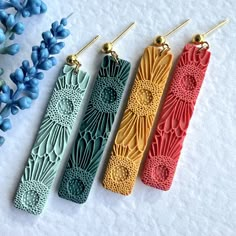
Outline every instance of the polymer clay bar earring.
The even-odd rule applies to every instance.
[[[199,34],[193,37],[192,43],[188,43],[184,48],[175,68],[172,80],[163,104],[152,142],[145,162],[141,177],[143,183],[152,187],[162,190],[169,190],[172,184],[177,165],[181,152],[183,144],[187,131],[202,84],[206,73],[210,58],[209,44],[205,41],[205,37],[214,30],[227,22],[227,20],[221,23],[204,34]]]
[[[65,149],[67,145],[71,132],[80,108],[81,102],[84,96],[90,77],[87,72],[82,71],[80,68],[81,65],[77,59],[78,55],[98,38],[98,36],[77,53],[73,55],[68,56],[60,74],[57,80],[50,99],[45,115],[43,119],[30,155],[18,188],[15,198],[15,207],[33,214],[40,214],[42,211],[46,202],[47,198]]]
[[[159,104],[172,66],[173,56],[165,38],[185,25],[189,21],[187,20],[164,36],[158,36],[154,41],[154,45],[149,46],[145,49],[141,60],[127,105],[115,139],[113,147],[103,180],[103,186],[108,190],[125,195],[129,195],[132,191],[137,176],[141,161],[143,157],[154,122]]]
[[[107,54],[112,54],[104,57],[99,70],[88,106],[83,119],[73,146],[59,189],[59,196],[65,199],[78,203],[84,203],[87,199],[99,165],[102,156],[114,122],[123,94],[130,71],[130,62],[121,59],[113,49],[113,44],[126,32],[135,24],[133,23],[110,43],[104,44],[102,51]]]

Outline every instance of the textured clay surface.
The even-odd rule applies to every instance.
[[[48,5],[48,11],[44,16],[34,17],[30,20],[24,19],[26,23],[25,39],[21,36],[17,36],[17,40],[21,45],[21,52],[12,60],[12,56],[1,56],[1,64],[6,70],[6,75],[19,66],[23,59],[29,59],[32,45],[38,44],[40,32],[47,29],[50,23],[55,20],[74,12],[69,24],[73,35],[66,40],[67,46],[59,56],[58,66],[48,72],[41,84],[40,98],[35,102],[30,110],[23,111],[12,119],[14,128],[6,134],[6,143],[0,150],[0,235],[9,236],[76,236],[80,235],[145,236],[153,235],[162,236],[234,236],[236,227],[236,160],[235,156],[236,134],[236,81],[235,77],[236,57],[235,38],[236,40],[235,21],[236,1],[232,0],[208,0],[199,2],[193,1],[169,0],[161,1],[145,0],[96,1],[74,0],[69,1],[44,0]],[[168,38],[174,57],[174,63],[186,43],[190,41],[193,34],[204,32],[227,16],[232,21],[226,26],[207,38],[210,45],[211,58],[204,81],[188,130],[171,189],[167,193],[144,185],[138,176],[132,195],[126,197],[113,193],[103,188],[101,183],[104,172],[104,165],[111,150],[111,140],[118,125],[115,122],[103,157],[88,200],[83,206],[59,198],[57,194],[61,175],[67,159],[62,160],[61,165],[48,198],[47,205],[40,216],[35,216],[16,209],[13,205],[13,199],[46,107],[53,86],[67,55],[76,51],[97,34],[103,37],[79,57],[83,70],[88,72],[91,76],[90,86],[93,82],[103,57],[99,52],[103,43],[112,39],[125,27],[131,22],[136,21],[136,27],[116,44],[115,49],[120,57],[131,62],[131,76],[128,82],[134,79],[140,58],[144,50],[152,41],[156,35],[164,34],[172,28],[186,19],[191,18],[191,22],[179,32]],[[73,142],[70,140],[66,156]],[[82,112],[88,104],[83,103]]]
[[[69,160],[62,178],[58,193],[60,197],[79,203],[84,203],[87,199],[102,156],[105,147],[115,119],[130,72],[130,63],[119,58],[117,62],[112,56],[105,56],[101,64],[96,80],[95,85],[92,91],[91,97],[76,138],[70,154]]]
[[[171,186],[184,141],[193,112],[196,101],[201,88],[210,58],[210,54],[209,50],[201,48],[192,44],[187,44],[184,48],[179,58],[174,70],[173,77],[171,77],[171,83],[168,89],[167,95],[163,99],[163,105],[161,109],[160,114],[151,145],[147,158],[145,160],[141,178],[144,183],[150,186],[163,190],[169,190]]]
[[[64,155],[63,154],[70,136],[73,126],[76,121],[77,114],[79,113],[80,105],[86,91],[87,86],[89,82],[89,75],[81,70],[77,71],[75,66],[64,65],[61,74],[57,80],[44,117],[41,124],[33,147],[22,177],[15,199],[15,206],[20,209],[35,214],[41,214],[47,199],[47,196],[49,192],[58,169],[60,162]]]
[[[144,51],[135,79],[123,117],[118,129],[112,149],[111,157],[107,166],[103,182],[103,186],[111,191],[125,195],[129,195],[132,191],[138,172],[141,161],[148,141],[155,117],[161,98],[163,92],[172,66],[173,56],[170,51],[163,51],[159,48],[153,46],[149,46]]]

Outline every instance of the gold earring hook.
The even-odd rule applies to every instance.
[[[164,35],[164,37],[166,37],[174,33],[185,26],[190,20],[191,19],[188,19],[186,20],[181,24],[175,28]]]
[[[132,23],[123,31],[114,39],[110,42],[104,44],[102,48],[102,52],[105,53],[111,53],[112,51],[113,46],[116,41],[117,41],[132,28],[135,24],[135,22]]]
[[[193,37],[192,42],[195,44],[202,44],[206,43],[208,46],[209,49],[209,46],[207,42],[205,41],[205,37],[211,33],[224,25],[229,22],[229,19],[225,19],[225,20],[221,22],[206,32],[202,34],[198,34]]]
[[[98,35],[88,43],[74,55],[78,56],[80,54],[93,44],[100,36],[101,35]]]
[[[185,26],[190,20],[191,19],[188,19],[186,20],[182,23],[173,29],[171,30],[163,36],[157,36],[154,41],[154,44],[157,46],[161,46],[165,45],[168,46],[169,49],[168,43],[167,45],[166,43],[166,37],[167,37],[174,33]]]
[[[81,66],[80,62],[77,59],[78,55],[80,54],[93,44],[100,36],[98,35],[89,42],[81,49],[76,53],[68,56],[66,60],[67,64],[69,64],[71,66],[76,65],[77,68]]]

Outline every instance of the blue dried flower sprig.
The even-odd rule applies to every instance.
[[[25,17],[29,17],[46,12],[47,8],[46,4],[43,1],[39,0],[0,0],[0,20],[1,24],[0,33],[0,54],[4,54],[15,55],[19,50],[20,49],[19,44],[15,43],[14,43],[10,45],[6,45],[9,39],[10,40],[14,40],[15,36],[15,34],[19,35],[23,33],[24,29],[24,24],[20,22],[19,21],[19,20],[21,16]],[[15,14],[11,13],[12,12],[11,8],[15,10]],[[7,10],[11,10],[9,14]]]
[[[11,123],[9,118],[10,114],[15,115],[21,110],[30,108],[32,101],[38,97],[39,91],[38,85],[40,80],[44,79],[44,74],[39,70],[48,70],[56,65],[56,58],[50,55],[58,54],[65,45],[63,42],[58,42],[58,39],[64,39],[70,34],[69,30],[64,28],[67,24],[67,19],[63,18],[59,24],[57,21],[53,23],[50,30],[42,33],[43,42],[42,40],[40,46],[33,46],[32,49],[31,58],[33,65],[31,66],[29,61],[24,60],[21,67],[17,69],[10,75],[10,79],[15,83],[16,89],[14,90],[7,85],[4,81],[0,79],[0,130],[5,132],[11,128]],[[5,141],[4,137],[0,136],[0,147]]]

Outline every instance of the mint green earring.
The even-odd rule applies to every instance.
[[[35,142],[32,150],[18,189],[15,198],[15,207],[33,214],[40,214],[42,211],[45,204],[52,184],[61,160],[78,113],[80,109],[80,105],[85,93],[90,77],[87,72],[80,70],[81,65],[77,59],[77,56],[95,41],[98,37],[98,36],[76,54],[67,57],[66,63],[63,67],[62,71],[56,82],[46,113],[42,122]]]

